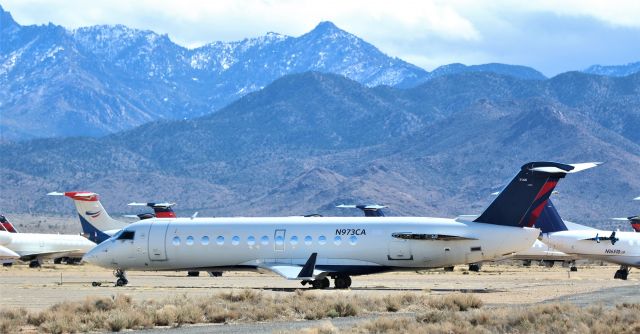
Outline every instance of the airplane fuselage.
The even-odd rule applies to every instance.
[[[460,222],[450,219],[419,217],[278,217],[236,218],[204,218],[150,219],[134,223],[98,246],[85,256],[85,260],[105,267],[126,270],[168,270],[233,268],[238,269],[259,269],[268,264],[304,265],[312,253],[317,253],[316,268],[327,272],[343,272],[354,275],[396,270],[414,270],[420,268],[434,268],[487,260],[528,248],[532,245],[539,233],[537,229],[515,227],[469,222]],[[424,239],[405,239],[391,236],[395,233],[409,233],[427,235]],[[459,237],[454,240],[437,240],[436,235]],[[135,234],[131,239],[119,240],[126,231]]]
[[[582,257],[605,261],[628,266],[640,267],[640,234],[633,232],[616,232],[615,236],[618,240],[614,243],[609,240],[601,240],[599,243],[594,240],[587,240],[593,238],[597,235],[601,237],[606,237],[611,235],[613,231],[591,230],[569,230],[543,234],[542,241],[565,253],[578,255]]]
[[[21,258],[38,258],[61,257],[65,256],[70,257],[81,257],[87,252],[93,248],[96,244],[79,235],[52,234],[30,233],[11,233],[0,230],[0,245],[5,247],[20,255]]]

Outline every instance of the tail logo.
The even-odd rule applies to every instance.
[[[100,216],[101,212],[101,210],[97,211],[87,211],[84,213],[94,219]]]

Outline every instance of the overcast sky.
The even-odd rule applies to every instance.
[[[230,41],[259,36],[271,31],[292,36],[298,36],[310,30],[321,21],[332,21],[339,27],[364,39],[389,55],[398,57],[430,71],[441,65],[458,62],[469,65],[496,62],[531,66],[550,76],[569,70],[583,69],[593,64],[621,64],[640,61],[640,1],[539,0],[529,1],[493,0],[489,1],[455,0],[442,1],[334,0],[311,1],[229,0],[202,1],[188,0],[106,0],[0,0],[4,9],[11,12],[15,20],[22,25],[53,23],[70,28],[100,24],[120,24],[167,34],[176,43],[189,47],[195,47],[212,41]]]

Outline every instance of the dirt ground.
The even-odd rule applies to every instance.
[[[627,281],[616,280],[612,278],[617,266],[579,266],[578,272],[569,272],[568,268],[558,266],[551,268],[537,266],[525,267],[513,265],[485,264],[480,272],[468,272],[461,266],[451,273],[440,270],[421,272],[403,272],[353,277],[352,287],[348,291],[329,289],[315,292],[340,296],[363,294],[388,294],[400,291],[422,291],[437,295],[461,291],[475,294],[488,305],[523,304],[568,300],[573,296],[616,287],[629,287],[623,291],[638,291],[636,296],[625,296],[640,303],[640,272],[632,271]],[[286,294],[302,288],[298,281],[288,281],[276,275],[247,272],[227,272],[221,277],[209,277],[204,271],[200,277],[187,277],[185,272],[128,272],[129,285],[125,287],[114,287],[112,272],[90,265],[60,265],[46,264],[40,269],[31,269],[24,265],[0,268],[0,306],[5,307],[22,307],[32,310],[39,310],[63,301],[81,300],[88,296],[112,296],[118,294],[127,294],[139,301],[162,298],[177,294],[192,296],[215,293],[221,291],[247,288],[263,290],[267,293]],[[100,287],[92,287],[92,281],[104,282]]]

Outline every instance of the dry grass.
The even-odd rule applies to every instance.
[[[419,314],[414,318],[395,318],[383,317],[351,329],[357,333],[420,333],[425,332],[444,333],[489,332],[518,333],[539,332],[563,333],[567,332],[620,333],[640,332],[640,304],[623,304],[612,310],[599,307],[580,308],[567,304],[557,304],[522,307],[483,309],[481,300],[473,295],[460,293],[443,296],[430,296],[425,292],[391,294],[377,297],[367,297],[352,294],[347,291],[330,294],[314,291],[299,290],[290,295],[277,295],[254,290],[233,290],[225,292],[196,298],[179,295],[160,301],[150,300],[142,302],[134,302],[126,294],[110,297],[89,297],[83,301],[59,303],[41,312],[30,312],[23,309],[0,310],[0,333],[10,333],[28,330],[51,333],[61,333],[111,331],[117,332],[127,329],[141,329],[163,326],[177,327],[184,324],[205,323],[231,323],[285,320],[320,319],[353,316],[369,313],[380,313],[405,311]],[[331,325],[309,329],[308,333],[329,333],[338,332]]]
[[[9,333],[31,328],[42,332],[59,333],[97,331],[119,331],[127,329],[143,329],[158,326],[180,326],[184,324],[250,322],[277,320],[322,319],[326,318],[355,316],[363,313],[396,311],[417,305],[426,305],[433,301],[424,293],[409,293],[383,297],[370,298],[350,295],[347,291],[336,295],[328,295],[315,291],[297,290],[294,295],[280,296],[264,293],[260,291],[244,289],[225,292],[197,298],[189,298],[185,295],[180,295],[160,301],[149,301],[134,303],[129,296],[123,295],[109,297],[89,297],[83,301],[59,303],[41,312],[29,312],[23,309],[0,311],[0,332]],[[325,333],[332,331],[327,329],[313,330]]]
[[[612,308],[604,308],[600,306],[581,307],[570,304],[547,304],[531,306],[507,307],[480,309],[471,307],[464,311],[462,306],[456,310],[449,307],[452,303],[445,303],[446,307],[440,309],[436,308],[429,309],[412,318],[399,318],[385,317],[363,323],[353,328],[348,332],[355,333],[484,333],[592,333],[596,334],[605,333],[640,333],[640,304],[622,304]],[[459,306],[458,302],[466,303],[462,300],[453,303]]]

